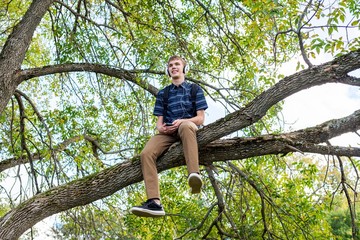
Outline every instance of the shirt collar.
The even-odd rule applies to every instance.
[[[186,88],[186,87],[188,83],[185,79],[179,86],[179,87]],[[172,90],[178,87],[176,85],[172,83],[170,86],[171,91]]]

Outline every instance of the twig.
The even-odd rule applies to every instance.
[[[25,118],[26,118],[25,114],[25,110],[21,97],[18,93],[15,93],[14,95],[17,101],[19,106],[20,120],[20,129],[21,143],[21,147],[23,151],[25,151],[29,159],[31,172],[32,172],[35,186],[36,192],[36,194],[40,193],[40,190],[37,182],[37,178],[36,173],[33,162],[31,153],[27,147],[25,133]]]
[[[341,176],[341,181],[340,183],[342,187],[342,191],[343,191],[347,200],[348,205],[350,213],[352,229],[352,238],[354,239],[358,239],[358,229],[356,224],[356,220],[355,207],[354,209],[352,203],[351,199],[347,186],[349,186],[346,181],[346,177],[342,160],[341,160],[340,156],[337,155],[336,158],[338,159]],[[331,145],[329,141],[327,141],[327,145]]]

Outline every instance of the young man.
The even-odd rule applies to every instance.
[[[193,91],[193,85],[185,81],[185,74],[188,68],[185,59],[178,56],[173,56],[169,58],[166,69],[167,74],[171,77],[172,84],[158,92],[154,109],[154,115],[158,117],[156,127],[159,133],[152,137],[147,143],[141,154],[141,163],[145,186],[148,200],[141,206],[132,207],[131,212],[136,215],[146,217],[155,217],[164,216],[165,212],[160,202],[160,195],[158,175],[156,164],[157,158],[167,150],[172,144],[180,139],[183,145],[184,154],[188,172],[188,183],[193,194],[200,193],[202,182],[199,170],[198,155],[198,148],[196,136],[196,132],[199,126],[203,124],[205,116],[204,112],[208,107],[202,89],[195,84]],[[196,100],[191,100],[196,96]]]

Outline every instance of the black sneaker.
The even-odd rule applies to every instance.
[[[142,206],[136,206],[131,208],[130,211],[134,214],[141,217],[160,217],[165,215],[165,211],[163,209],[162,205],[157,204],[153,199],[150,199],[143,203],[142,202]]]

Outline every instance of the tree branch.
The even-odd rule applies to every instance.
[[[115,151],[107,151],[100,145],[99,141],[92,137],[88,135],[84,134],[85,135],[76,136],[68,139],[60,143],[52,149],[54,152],[54,154],[57,153],[64,151],[70,144],[81,141],[81,140],[85,140],[89,142],[94,146],[96,151],[99,150],[104,154],[115,154],[123,152],[128,150],[130,149],[122,149]],[[22,155],[24,156],[10,158],[0,161],[0,173],[6,170],[19,165],[29,163],[30,158],[34,161],[42,159],[45,156],[43,156],[38,153],[32,153],[29,158],[27,155]]]
[[[37,182],[37,175],[34,166],[32,157],[30,151],[27,146],[25,132],[25,119],[26,117],[25,112],[25,108],[23,104],[22,100],[19,94],[17,93],[15,93],[15,97],[17,101],[19,106],[20,124],[20,132],[21,146],[21,150],[25,152],[30,163],[31,172],[33,176],[36,192],[36,194],[40,192],[38,183]]]
[[[347,202],[349,209],[351,221],[352,231],[352,238],[354,239],[358,239],[358,233],[359,231],[357,227],[356,220],[356,214],[355,209],[356,209],[352,204],[351,198],[347,187],[348,183],[347,185],[346,176],[344,170],[343,163],[341,159],[337,154],[336,157],[338,159],[341,177],[340,183],[342,187],[342,191],[344,192]],[[327,143],[328,145],[332,145],[328,142]]]
[[[149,92],[155,96],[157,95],[158,89],[152,85],[142,80],[139,80],[131,71],[119,68],[112,67],[106,66],[108,65],[85,63],[71,63],[69,64],[52,65],[39,68],[28,69],[20,71],[17,75],[21,82],[32,78],[37,77],[58,73],[71,72],[92,72],[99,73],[125,80],[129,81],[141,87]]]

